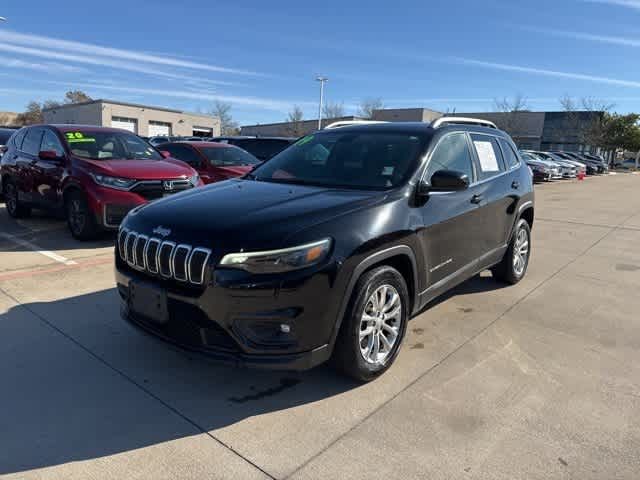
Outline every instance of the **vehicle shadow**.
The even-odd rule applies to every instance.
[[[103,457],[151,446],[220,429],[257,416],[319,401],[358,387],[356,383],[338,375],[327,367],[320,367],[305,373],[252,370],[217,365],[144,334],[119,318],[117,293],[111,289],[57,301],[32,303],[12,307],[0,316],[0,375],[3,385],[0,391],[0,475],[25,471]]]

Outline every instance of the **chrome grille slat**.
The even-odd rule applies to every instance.
[[[119,255],[121,259],[134,269],[167,279],[172,279],[180,282],[198,285],[204,284],[207,265],[211,256],[211,250],[186,244],[180,244],[170,241],[152,237],[122,228],[117,237]]]

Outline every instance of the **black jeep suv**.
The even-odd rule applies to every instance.
[[[116,275],[123,316],[134,324],[172,343],[238,364],[288,369],[308,369],[329,359],[344,372],[366,382],[386,371],[396,358],[410,318],[441,293],[485,269],[491,268],[495,277],[512,284],[522,279],[528,267],[534,211],[532,175],[507,134],[477,121],[443,118],[430,125],[422,123],[388,123],[348,126],[307,136],[245,176],[180,194],[134,209],[121,224],[116,250]]]

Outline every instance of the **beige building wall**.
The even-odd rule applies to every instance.
[[[170,125],[170,134],[180,136],[190,136],[194,134],[194,128],[211,129],[212,136],[220,136],[220,120],[215,117],[147,106],[97,100],[92,102],[70,105],[66,105],[42,111],[45,123],[78,124],[94,125],[112,127],[114,118],[122,120],[127,119],[135,120],[136,126],[136,133],[143,136],[149,136],[149,122],[161,122]]]

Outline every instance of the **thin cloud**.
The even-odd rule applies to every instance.
[[[179,74],[169,72],[135,63],[105,58],[61,52],[39,48],[34,48],[0,42],[0,51],[15,53],[49,59],[53,59],[103,67],[108,67],[161,77],[182,80],[190,80],[208,83],[215,85],[235,85],[235,83],[223,81],[205,79]]]
[[[525,27],[523,30],[556,36],[580,40],[592,41],[594,42],[610,44],[633,47],[640,47],[640,39],[614,36],[598,35],[580,32],[561,30],[530,27]]]
[[[560,78],[586,81],[591,82],[612,85],[634,88],[640,88],[640,82],[636,81],[624,80],[606,77],[575,73],[528,67],[506,64],[482,61],[456,57],[453,57],[449,60],[460,64],[496,70],[508,71]]]
[[[72,52],[95,56],[115,58],[121,60],[128,60],[166,66],[195,69],[212,72],[256,76],[263,75],[257,72],[202,63],[166,56],[159,56],[141,52],[105,47],[88,43],[71,41],[37,35],[23,34],[9,30],[0,30],[0,41],[26,46],[59,50],[65,52]]]
[[[54,62],[48,62],[42,63],[25,61],[21,59],[0,56],[0,68],[11,68],[43,71],[49,73],[56,73],[60,72],[69,73],[76,73],[87,72],[86,68],[75,66],[62,64]]]
[[[582,0],[591,3],[595,3],[608,4],[608,5],[624,7],[640,10],[640,0]]]
[[[285,112],[289,112],[293,105],[299,105],[304,107],[315,106],[314,102],[285,101],[276,99],[248,96],[221,95],[214,92],[198,92],[173,89],[169,90],[163,89],[130,87],[109,84],[91,83],[74,83],[74,86],[86,89],[94,89],[100,91],[112,91],[116,92],[136,95],[137,94],[148,96],[160,96],[174,98],[178,98],[212,102],[217,101],[225,102],[237,105],[248,106],[272,111]],[[63,85],[63,82],[47,81],[46,83]]]

